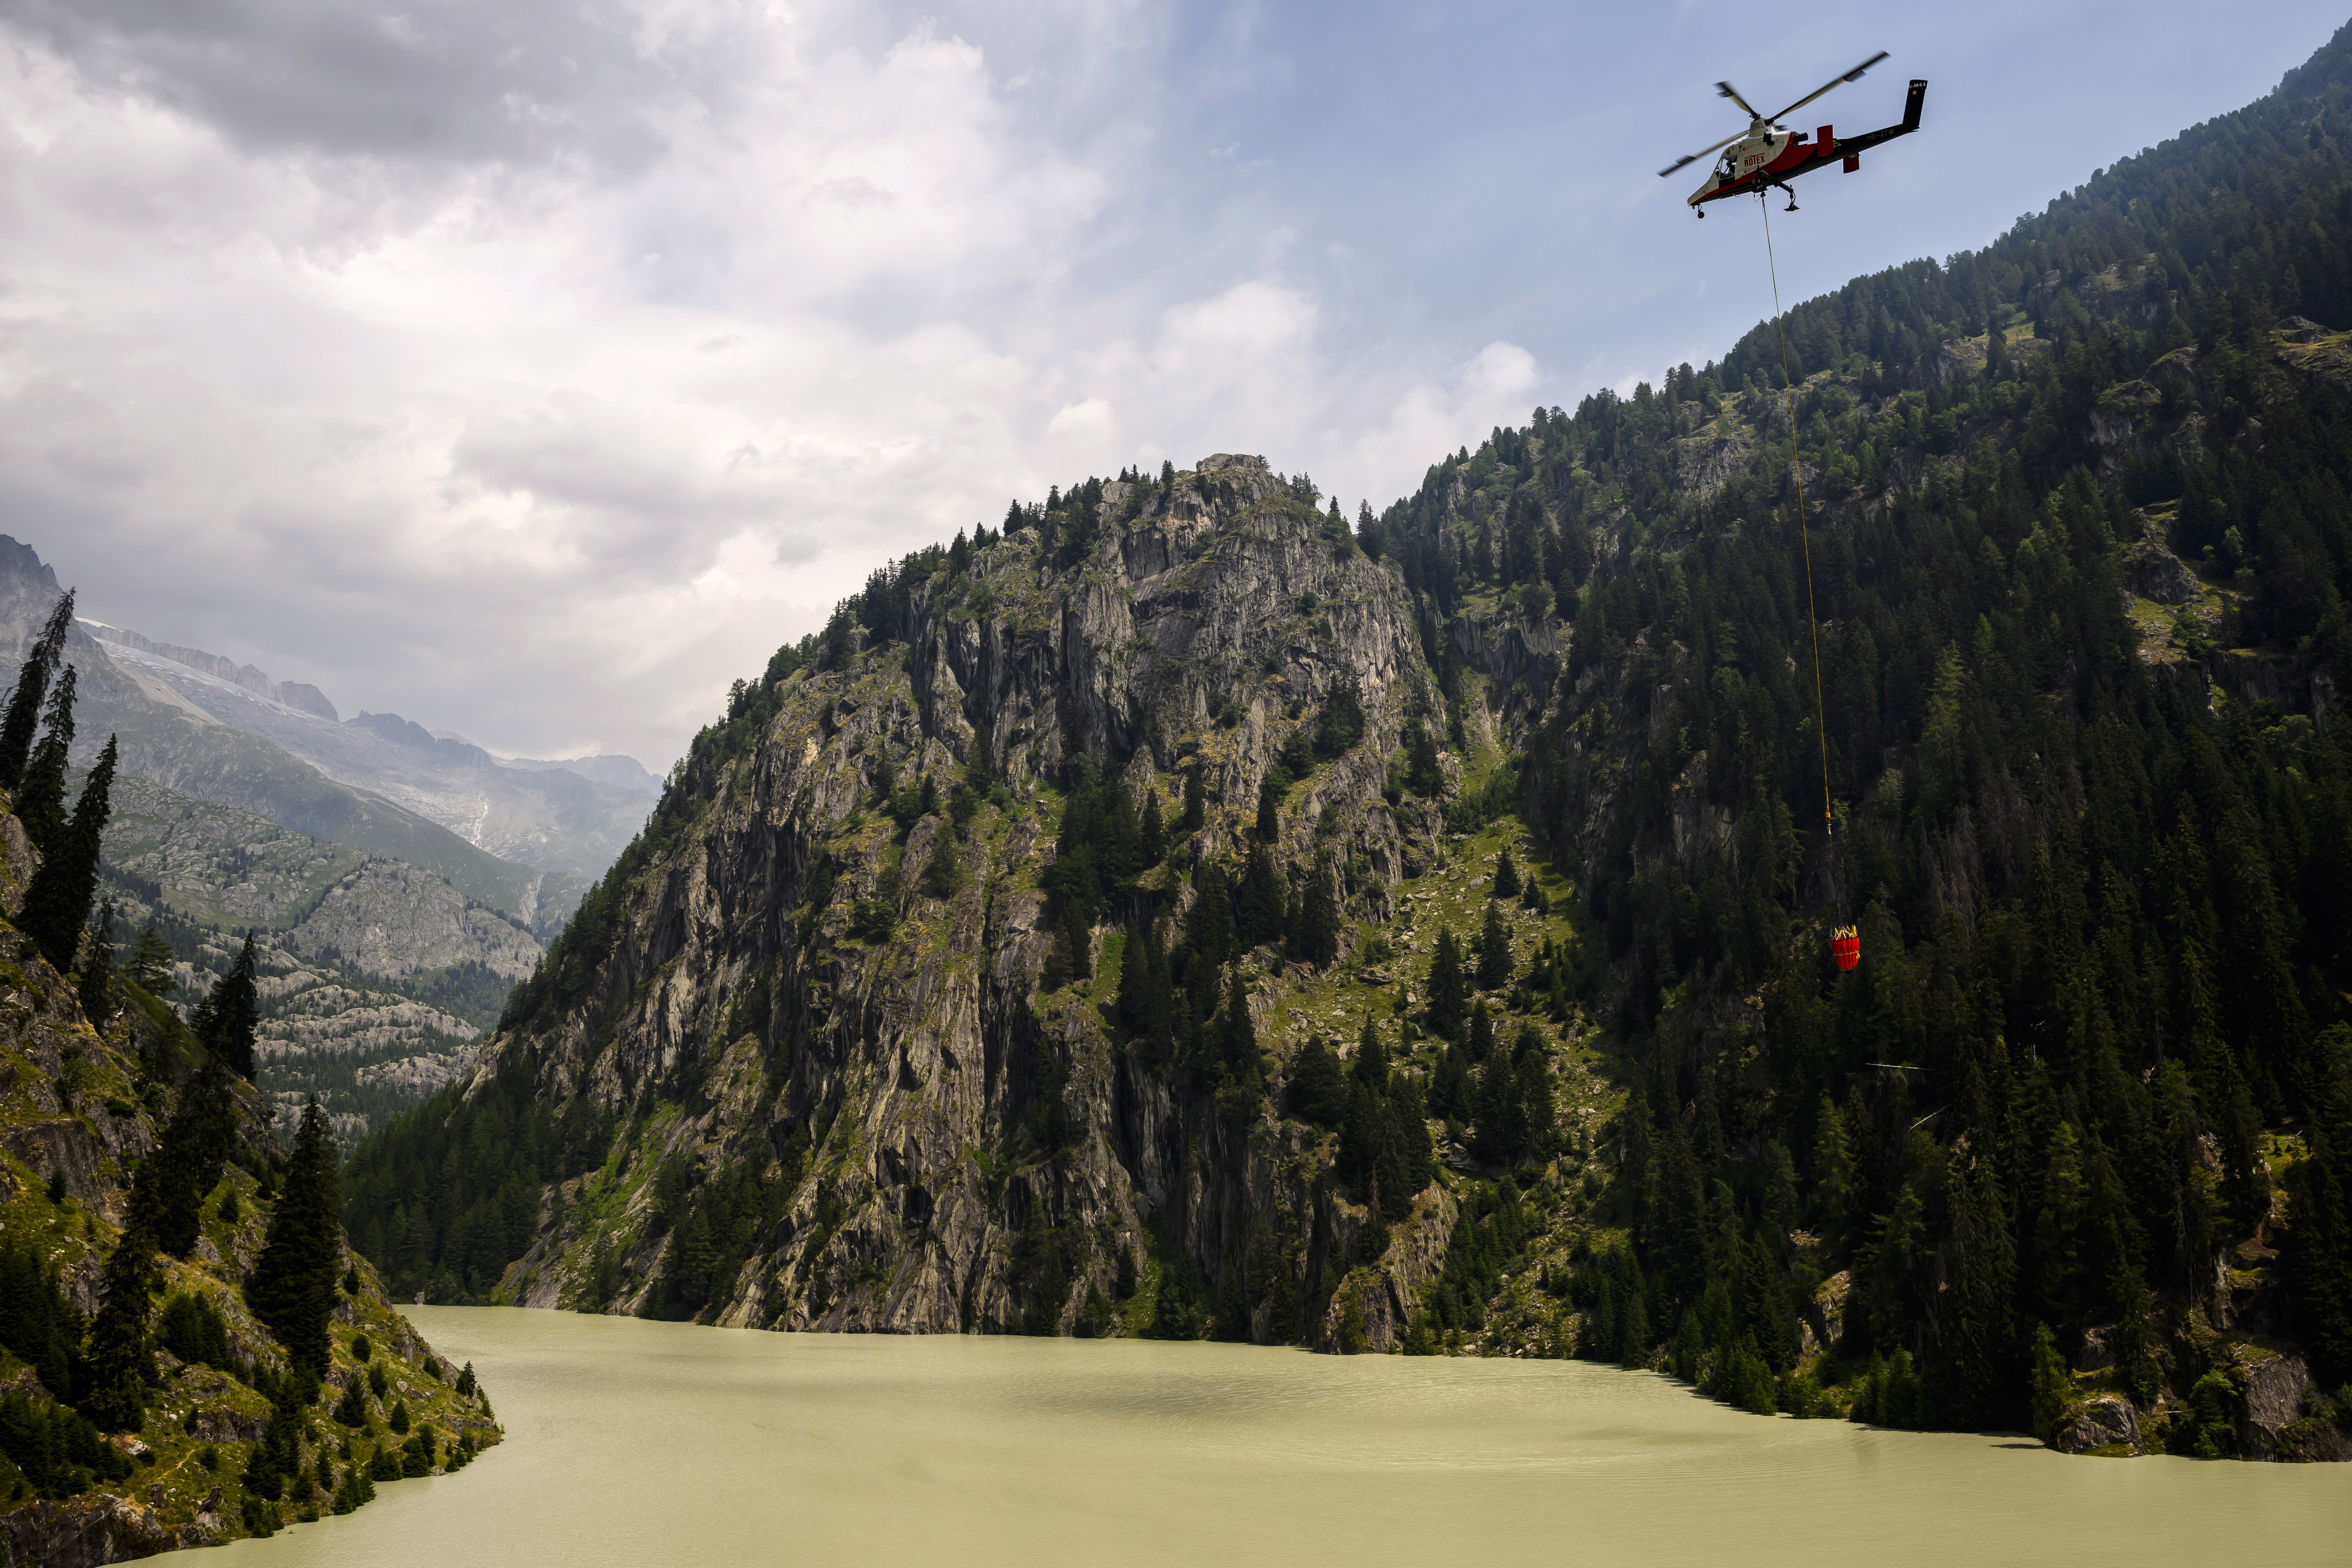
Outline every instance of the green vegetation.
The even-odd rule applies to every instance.
[[[2160,1442],[2193,1453],[2228,1422],[2237,1353],[2194,1304],[2221,1256],[2248,1236],[2281,1238],[2286,1261],[2240,1274],[2286,1304],[2324,1387],[2347,1379],[2342,996],[2352,970],[2352,742],[2239,681],[2258,662],[2291,684],[2352,676],[2342,604],[2352,592],[2352,407],[2283,346],[2282,318],[2352,319],[2352,145],[2308,128],[2352,103],[2347,34],[2264,101],[2116,166],[1979,253],[1890,269],[1790,312],[1796,388],[1775,395],[1779,348],[1767,326],[1717,364],[1535,419],[1447,462],[1363,534],[1444,612],[1469,616],[1548,585],[1570,627],[1559,683],[1528,740],[1517,800],[1559,864],[1576,869],[1608,969],[1584,984],[1632,1051],[1603,1218],[1626,1242],[1583,1247],[1566,1287],[1591,1326],[1587,1354],[1666,1362],[1743,1407],[1834,1408],[1904,1425],[2027,1425],[2036,1405],[2075,1397],[2070,1363],[2094,1330]],[[2140,539],[2170,548],[2221,585],[2210,692],[2125,611],[2119,548]],[[1794,399],[1829,720],[1818,733],[1784,396]],[[1748,444],[1735,472],[1696,483],[1685,452],[1729,429]],[[1861,968],[1831,967],[1825,927],[1859,921]],[[1718,812],[1728,830],[1685,847],[1675,824]],[[2126,446],[2091,421],[2094,408],[2137,410]],[[1816,1349],[1798,1326],[1824,1300],[1835,1334]],[[1989,344],[1979,372],[1943,346],[1973,336]],[[1432,973],[1432,1008],[1452,1014],[1451,973]],[[1823,742],[1835,822],[1822,819]]]

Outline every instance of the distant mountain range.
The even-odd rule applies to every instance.
[[[659,783],[631,757],[506,760],[446,731],[436,732],[398,715],[364,713],[346,723],[318,687],[274,679],[254,667],[94,620],[75,626],[67,658],[80,669],[77,763],[87,764],[111,732],[121,736],[123,771],[199,800],[236,807],[298,833],[415,866],[446,880],[464,897],[518,919],[544,942],[642,822]],[[29,545],[0,533],[0,666],[13,666],[62,590],[55,574]]]

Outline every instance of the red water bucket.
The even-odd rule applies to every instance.
[[[1832,933],[1832,951],[1838,968],[1843,971],[1850,971],[1858,966],[1860,946],[1858,927],[1849,926],[1835,929]]]

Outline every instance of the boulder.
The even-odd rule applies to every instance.
[[[2121,562],[2124,581],[2135,595],[2163,605],[2177,605],[2194,602],[2201,595],[2198,580],[2182,561],[2160,542],[2144,539],[2125,550]]]
[[[2069,1454],[2081,1454],[2101,1449],[2122,1448],[2135,1455],[2142,1452],[2137,1412],[2129,1401],[2117,1394],[2100,1394],[2071,1408],[2062,1422],[2057,1447]]]

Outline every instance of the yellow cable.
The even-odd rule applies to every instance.
[[[1791,439],[1791,463],[1798,503],[1798,518],[1804,558],[1817,699],[1817,737],[1820,741],[1823,784],[1825,831],[1834,833],[1826,746],[1826,719],[1821,668],[1818,623],[1810,563],[1810,542],[1801,488],[1801,466],[1794,418],[1793,384],[1790,373],[1781,309],[1777,288],[1777,265],[1769,235],[1769,197],[1759,189],[1759,210],[1763,215],[1775,309],[1775,322],[1783,372],[1785,403]]]

